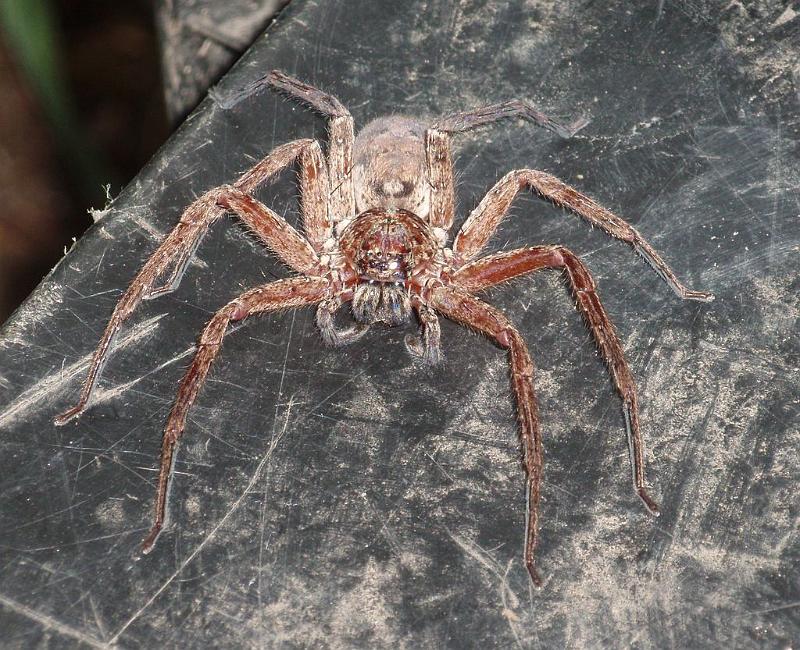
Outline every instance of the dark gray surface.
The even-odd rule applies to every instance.
[[[216,0],[155,0],[155,16],[159,32],[165,99],[171,122],[177,124],[200,103],[210,86],[220,78],[251,44],[288,0],[227,0],[223,3]]]
[[[450,322],[443,325],[445,364],[433,370],[421,368],[404,353],[401,331],[374,331],[353,347],[333,351],[322,346],[307,310],[249,320],[230,337],[195,408],[179,455],[168,526],[151,556],[134,560],[149,523],[161,429],[196,336],[214,309],[246,287],[286,273],[234,224],[216,225],[177,292],[142,306],[121,337],[90,410],[76,423],[56,429],[51,418],[75,399],[87,360],[120,293],[193,197],[231,178],[275,145],[300,136],[325,136],[319,119],[266,92],[227,110],[207,100],[2,330],[0,516],[0,624],[6,646],[210,647],[509,647],[786,647],[800,636],[798,566],[798,285],[800,156],[798,152],[798,18],[781,4],[748,11],[740,5],[629,3],[315,3],[296,0],[215,92],[224,98],[276,66],[338,94],[360,123],[391,110],[429,116],[517,95],[560,117],[588,116],[592,123],[571,142],[515,123],[458,139],[461,215],[507,170],[532,165],[559,175],[626,217],[659,249],[686,283],[718,294],[712,305],[680,302],[629,249],[531,197],[521,198],[494,245],[560,242],[579,252],[595,274],[638,381],[651,482],[665,512],[657,521],[647,516],[632,491],[619,401],[557,274],[540,274],[491,293],[527,335],[536,362],[547,453],[539,560],[546,586],[531,590],[522,562],[523,488],[504,354]],[[260,197],[291,217],[296,211],[291,173]]]

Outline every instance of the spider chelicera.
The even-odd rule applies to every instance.
[[[230,323],[260,313],[316,305],[316,322],[326,343],[342,346],[359,338],[371,324],[404,325],[416,314],[420,335],[406,337],[407,350],[430,364],[441,360],[439,314],[485,335],[509,353],[511,383],[517,407],[527,491],[527,512],[524,563],[534,583],[541,583],[534,561],[543,456],[540,426],[533,384],[534,367],[524,339],[506,316],[474,295],[484,289],[540,269],[563,270],[578,307],[588,325],[622,399],[631,456],[634,487],[648,511],[658,515],[658,507],[647,491],[635,385],[619,340],[600,301],[591,274],[575,254],[560,245],[533,246],[479,257],[520,190],[528,189],[632,246],[681,298],[710,302],[712,294],[687,289],[652,247],[626,222],[549,174],[527,168],[508,172],[486,195],[468,217],[448,247],[449,233],[455,217],[454,180],[450,136],[508,118],[523,118],[567,138],[586,124],[560,125],[524,101],[513,100],[447,116],[428,127],[411,117],[393,116],[372,120],[354,137],[353,117],[335,97],[274,70],[262,82],[328,118],[329,142],[326,156],[317,141],[305,138],[279,146],[234,183],[209,190],[186,209],[179,222],[145,264],[117,304],[93,357],[77,404],[55,419],[62,425],[85,410],[115,335],[141,301],[175,290],[201,238],[214,221],[232,212],[276,255],[298,275],[250,289],[225,305],[212,317],[199,338],[196,354],[182,381],[164,430],[153,525],[141,548],[145,553],[151,551],[165,521],[166,501],[176,445],[185,428],[187,414],[205,380]],[[254,191],[284,168],[298,162],[302,220],[302,233],[252,196]],[[338,329],[332,316],[345,303],[350,303],[355,325],[347,329]]]

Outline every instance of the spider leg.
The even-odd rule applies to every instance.
[[[420,302],[415,302],[415,307],[420,323],[420,330],[419,335],[406,335],[405,344],[408,351],[414,356],[421,358],[426,364],[433,365],[440,363],[442,358],[440,341],[441,330],[438,318],[433,309]]]
[[[183,278],[188,267],[190,261],[196,252],[202,238],[202,234],[198,234],[193,240],[184,244],[182,248],[178,253],[176,258],[167,262],[173,266],[170,272],[165,271],[162,275],[163,281],[159,284],[154,286],[148,291],[141,296],[141,300],[151,300],[176,290]]]
[[[351,327],[344,329],[340,329],[335,326],[333,319],[333,315],[341,306],[341,301],[337,299],[330,299],[321,303],[317,309],[316,316],[316,323],[320,331],[322,337],[326,344],[336,347],[349,344],[354,342],[361,338],[368,330],[369,326],[361,323],[357,323]]]
[[[150,294],[157,280],[165,271],[176,257],[185,254],[186,249],[192,247],[211,222],[227,210],[233,210],[259,238],[287,264],[296,271],[306,274],[314,274],[319,264],[319,258],[307,240],[282,218],[242,190],[232,186],[223,186],[209,191],[188,208],[177,225],[142,268],[117,304],[95,351],[77,403],[73,407],[56,417],[55,422],[61,426],[84,410],[99,376],[116,333],[142,300]]]
[[[535,566],[534,554],[538,539],[538,513],[543,461],[543,451],[537,404],[533,386],[534,366],[524,340],[508,319],[498,310],[466,292],[453,286],[432,289],[428,305],[446,317],[469,327],[496,341],[498,345],[509,351],[511,382],[515,398],[520,426],[520,438],[523,454],[523,462],[526,473],[526,497],[527,509],[525,543],[525,565],[534,584],[541,585],[541,579]]]
[[[218,354],[229,324],[254,314],[311,305],[322,300],[329,284],[321,278],[300,278],[296,277],[278,281],[249,290],[229,303],[215,314],[206,326],[198,342],[195,356],[180,385],[176,399],[166,424],[163,438],[153,524],[149,533],[142,544],[142,553],[150,553],[165,521],[167,493],[173,470],[173,460],[176,446],[184,431],[188,413],[204,383],[211,365]]]
[[[328,166],[331,188],[329,202],[331,216],[336,224],[355,215],[355,197],[352,176],[353,158],[354,126],[352,116],[337,98],[286,74],[273,69],[267,76],[267,84],[276,90],[305,105],[329,119],[328,127],[329,133]]]
[[[426,132],[425,143],[429,182],[431,189],[431,200],[430,223],[435,228],[440,228],[447,232],[451,228],[455,214],[455,188],[450,136],[505,119],[514,117],[528,120],[565,138],[570,138],[587,124],[589,120],[581,119],[566,127],[534,108],[530,103],[520,100],[512,100],[467,111],[459,112],[443,117]]]
[[[321,252],[325,242],[333,233],[325,202],[329,189],[327,172],[319,143],[309,139],[302,139],[281,145],[243,174],[232,185],[239,190],[250,194],[282,170],[299,160],[300,166],[299,174],[303,231],[316,252]],[[176,289],[191,259],[208,227],[225,213],[224,209],[205,211],[193,211],[191,205],[181,218],[181,223],[187,222],[177,257],[168,261],[172,266],[172,270],[161,285],[152,287],[142,298],[151,299]],[[257,223],[248,223],[249,228],[267,245],[268,237]],[[166,266],[160,275],[166,274]]]
[[[430,204],[429,221],[444,246],[455,216],[455,188],[454,171],[450,139],[450,135],[433,127],[427,130],[425,136],[425,144],[428,180],[430,185]]]
[[[635,383],[625,358],[622,346],[610,320],[597,294],[595,284],[587,268],[571,251],[560,246],[538,246],[494,255],[476,261],[458,270],[452,280],[468,292],[478,291],[540,269],[546,268],[563,270],[568,280],[578,307],[590,328],[602,357],[606,363],[617,390],[622,398],[632,466],[632,476],[635,490],[647,509],[654,515],[659,515],[658,506],[648,493],[645,482],[644,452],[639,423],[639,410]]]
[[[587,125],[589,121],[585,118],[580,118],[569,125],[563,125],[538,110],[526,100],[513,99],[508,101],[502,102],[471,110],[454,113],[441,118],[434,128],[440,131],[448,133],[461,133],[508,118],[521,118],[532,122],[541,127],[551,131],[564,138],[570,138]]]
[[[454,241],[453,250],[462,261],[466,262],[475,257],[491,237],[506,214],[511,203],[522,188],[530,189],[556,205],[567,209],[608,234],[631,245],[672,289],[681,298],[708,302],[714,299],[713,294],[689,289],[679,281],[671,269],[650,244],[631,226],[625,221],[553,176],[540,171],[526,169],[509,172],[490,190],[466,220]]]
[[[280,146],[259,165],[255,166],[234,183],[234,187],[250,195],[268,179],[272,177],[281,169],[290,166],[296,159],[299,163],[299,184],[303,232],[315,251],[321,252],[327,240],[332,236],[333,226],[329,213],[327,201],[330,190],[327,168],[318,141],[306,139]],[[283,154],[281,159],[276,153]]]

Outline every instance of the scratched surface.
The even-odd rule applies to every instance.
[[[203,99],[209,86],[221,77],[264,29],[286,0],[228,0],[221,2],[214,0],[155,0],[154,13],[159,32],[165,102],[172,124],[178,124]]]
[[[0,622],[4,647],[358,647],[789,647],[800,635],[798,484],[800,177],[799,17],[787,2],[735,3],[307,2],[296,0],[3,328],[0,344]],[[631,250],[533,197],[520,198],[492,246],[558,241],[579,253],[595,274],[638,381],[650,482],[664,509],[660,519],[649,518],[632,494],[620,402],[558,275],[544,273],[489,294],[526,333],[535,361],[547,451],[539,560],[546,583],[532,591],[521,560],[525,499],[504,355],[489,343],[450,323],[443,324],[445,363],[434,369],[420,368],[404,351],[401,332],[375,330],[351,348],[325,349],[307,311],[250,319],[230,336],[195,409],[178,455],[169,524],[151,556],[135,556],[149,523],[161,429],[197,334],[214,309],[245,288],[285,274],[236,224],[220,222],[211,230],[177,292],[144,304],[123,331],[90,410],[78,422],[56,429],[51,419],[74,400],[90,354],[120,293],[193,197],[235,176],[277,143],[325,131],[318,118],[265,93],[225,109],[225,99],[274,66],[337,93],[360,123],[390,110],[428,116],[515,96],[525,96],[556,117],[590,117],[591,124],[570,142],[514,122],[458,139],[459,206],[462,216],[506,170],[534,165],[566,179],[632,221],[690,285],[717,293],[711,305],[680,302]],[[291,173],[259,195],[291,220],[297,214]]]

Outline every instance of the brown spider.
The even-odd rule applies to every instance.
[[[511,381],[519,418],[523,462],[527,478],[527,516],[524,558],[531,579],[538,585],[541,581],[534,565],[543,456],[531,358],[521,334],[503,314],[474,295],[481,290],[543,268],[563,270],[623,401],[636,492],[650,512],[658,515],[658,506],[647,493],[635,385],[618,338],[598,297],[590,273],[578,257],[562,246],[535,246],[478,257],[520,190],[529,189],[627,243],[684,299],[713,300],[712,294],[687,289],[650,245],[626,222],[549,174],[529,169],[510,171],[488,193],[468,217],[449,248],[446,243],[454,218],[454,178],[449,136],[511,117],[524,118],[567,138],[585,125],[585,121],[564,127],[523,101],[513,100],[447,116],[428,128],[410,117],[394,116],[373,120],[354,138],[353,118],[336,98],[275,70],[265,77],[266,84],[329,118],[327,161],[318,142],[306,138],[279,146],[234,183],[209,190],[186,209],[179,222],[139,272],[115,308],[94,355],[77,404],[56,418],[59,425],[84,412],[115,334],[141,301],[175,290],[201,237],[213,222],[228,212],[235,213],[264,244],[298,275],[248,290],[216,312],[201,334],[194,359],[183,378],[163,436],[153,527],[141,546],[144,553],[151,551],[165,521],[166,499],[176,444],[184,431],[187,414],[205,380],[230,323],[257,313],[317,305],[316,320],[324,340],[334,346],[356,341],[373,322],[393,326],[408,324],[414,311],[420,323],[420,335],[405,337],[408,350],[431,364],[440,361],[440,330],[437,313],[482,333],[509,352]],[[257,188],[293,162],[299,161],[303,235],[251,195]],[[334,326],[333,313],[349,301],[356,324],[344,331]]]

